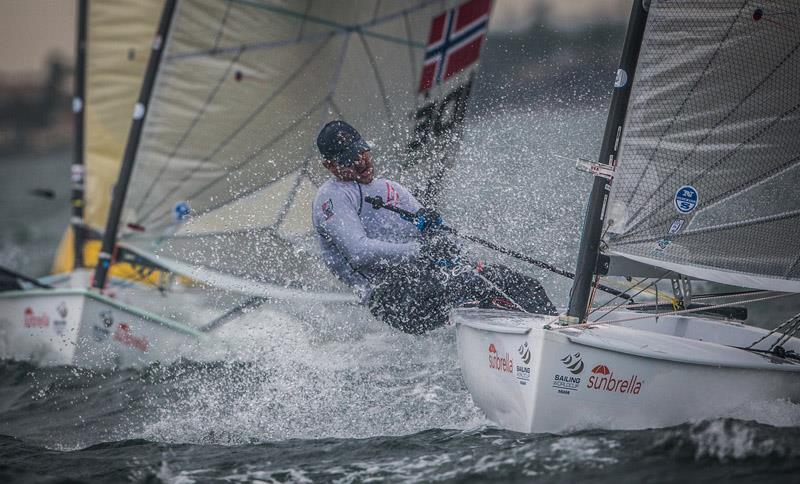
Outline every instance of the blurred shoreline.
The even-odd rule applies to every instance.
[[[69,222],[70,210],[70,188],[69,175],[71,160],[71,152],[63,148],[55,149],[42,153],[27,153],[4,157],[0,166],[0,179],[4,180],[0,195],[0,265],[28,275],[38,277],[49,273],[54,255],[61,237]]]

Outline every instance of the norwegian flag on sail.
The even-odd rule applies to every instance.
[[[427,90],[463,70],[476,61],[480,53],[480,49],[488,27],[489,13],[491,6],[491,0],[470,0],[437,16],[432,21],[419,88],[419,92]]]

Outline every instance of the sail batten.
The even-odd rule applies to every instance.
[[[609,253],[695,277],[758,289],[800,291],[800,274],[797,261],[800,250],[800,197],[797,188],[800,178],[800,91],[795,86],[800,73],[800,30],[783,25],[782,18],[800,18],[800,4],[781,0],[767,5],[734,1],[704,2],[655,2],[651,5],[618,159],[607,216]]]

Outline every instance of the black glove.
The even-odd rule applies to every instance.
[[[423,207],[416,212],[415,217],[413,221],[420,232],[426,234],[442,225],[442,219],[438,212],[432,209],[426,208]]]
[[[450,237],[443,233],[437,233],[424,238],[422,244],[420,253],[422,257],[433,262],[434,264],[449,267],[455,265],[460,255],[460,248],[454,243]]]

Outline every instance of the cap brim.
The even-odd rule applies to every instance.
[[[370,146],[362,140],[359,140],[338,153],[332,155],[331,160],[342,166],[348,166],[353,165],[360,154],[364,151],[370,151]]]

